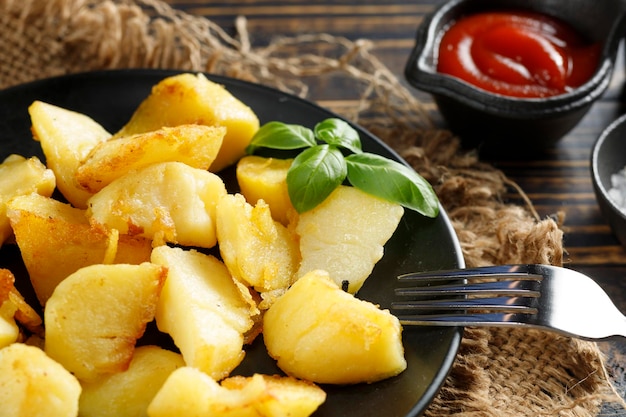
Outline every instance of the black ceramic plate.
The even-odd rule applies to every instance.
[[[0,91],[0,158],[15,152],[24,156],[36,155],[44,160],[39,144],[32,139],[27,108],[36,99],[87,114],[111,132],[118,130],[130,117],[137,106],[149,93],[152,86],[175,72],[159,70],[124,70],[80,74],[43,80]],[[462,328],[423,327],[405,329],[403,337],[408,368],[400,376],[376,383],[342,387],[323,387],[328,393],[327,400],[314,415],[318,417],[403,417],[420,415],[440,388],[454,360],[462,334]],[[408,210],[394,235],[385,247],[385,254],[357,296],[389,307],[396,276],[402,273],[464,266],[459,245],[445,212],[435,219],[428,219]],[[210,78],[225,85],[230,92],[253,108],[263,123],[273,120],[301,124],[311,127],[320,120],[337,116],[302,99],[265,87],[236,80],[208,75]],[[234,373],[248,375],[254,372],[275,373],[280,372],[265,352],[262,340],[257,340],[249,347],[245,360]],[[10,267],[16,275],[20,288],[28,299],[35,300],[17,249],[14,245],[5,245],[0,251],[0,267]],[[370,134],[357,127],[362,139],[364,150],[400,160],[395,153]]]

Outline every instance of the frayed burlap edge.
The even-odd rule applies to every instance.
[[[504,203],[500,198],[511,189],[528,201],[522,191],[495,168],[479,161],[475,154],[461,151],[458,139],[448,132],[433,127],[427,110],[371,52],[373,45],[367,40],[351,41],[324,33],[276,39],[266,46],[252,48],[243,18],[237,19],[238,37],[232,38],[210,20],[176,11],[159,0],[47,0],[0,0],[0,53],[4,60],[0,68],[0,88],[46,77],[91,70],[122,68],[173,68],[192,71],[204,71],[262,83],[304,97],[308,96],[307,77],[341,77],[357,86],[356,105],[337,111],[345,117],[360,124],[388,143],[432,183],[456,230],[468,266],[510,263],[539,263],[561,265],[563,261],[562,231],[554,218],[539,219],[529,202],[524,206]],[[426,412],[426,416],[527,416],[554,415],[578,417],[596,415],[603,401],[625,402],[614,392],[605,371],[602,355],[595,344],[537,331],[509,329],[467,329],[457,360],[441,392]],[[296,56],[287,53],[296,49],[301,52]]]

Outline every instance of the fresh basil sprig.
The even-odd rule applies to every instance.
[[[260,149],[291,150],[303,149],[295,158],[287,174],[287,184],[289,196],[295,209],[300,213],[310,210],[322,202],[341,184],[347,179],[351,185],[365,192],[388,201],[396,203],[430,217],[436,217],[439,212],[438,200],[432,186],[415,171],[400,163],[375,154],[363,152],[358,132],[345,121],[335,118],[329,118],[317,124],[312,131],[304,126],[273,121],[263,125],[257,132],[246,150],[249,155]]]

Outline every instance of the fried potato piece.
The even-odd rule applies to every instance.
[[[62,417],[74,417],[78,415],[78,406],[81,387],[76,378],[59,364],[50,358],[39,348],[19,343],[15,343],[0,350],[0,404],[2,404],[0,415],[7,416],[23,417],[30,416]]]
[[[54,199],[34,194],[15,198],[8,204],[7,213],[12,227],[33,287],[40,303],[44,305],[58,284],[69,275],[85,266],[103,263],[121,263],[138,264],[149,261],[152,248],[150,240],[142,238],[114,233],[104,228],[90,225],[85,210],[78,209]]]
[[[268,158],[255,155],[250,155],[242,158],[237,162],[236,173],[237,179],[241,192],[250,204],[255,205],[257,201],[262,199],[269,205],[271,212],[273,218],[286,226],[297,214],[291,202],[288,192],[286,180],[287,173],[293,161],[292,159],[284,159]]]
[[[149,263],[138,265],[117,264],[113,265],[94,265],[83,268],[74,273],[61,282],[48,300],[44,313],[44,318],[46,333],[45,350],[48,355],[60,363],[81,380],[90,381],[102,375],[123,371],[127,369],[132,358],[137,340],[143,335],[147,323],[153,320],[158,298],[168,270],[161,266]]]
[[[301,277],[310,271],[318,269],[326,270],[339,286],[351,293],[356,293],[370,275],[375,265],[384,255],[384,245],[393,234],[405,212],[402,206],[377,198],[351,186],[339,186],[326,200],[313,209],[299,215],[295,229],[300,238],[300,249],[302,260],[296,276]]]
[[[244,334],[250,330],[254,323],[252,316],[258,313],[248,289],[237,284],[232,278],[224,264],[215,257],[191,250],[161,246],[153,249],[152,262],[168,268],[167,278],[159,300],[156,315],[156,322],[159,330],[169,334],[181,352],[187,365],[196,367],[216,379],[221,379],[228,375],[243,359]]]
[[[109,229],[117,229],[120,233],[144,237],[155,240],[155,246],[168,242],[189,246],[210,248],[216,245],[215,207],[221,195],[226,194],[226,188],[221,178],[210,172],[177,162],[167,162],[151,165],[128,174],[114,181],[96,194],[89,201],[88,215],[92,221]]]
[[[75,174],[81,162],[97,144],[110,138],[111,134],[105,130],[102,126],[86,115],[40,101],[34,101],[28,109],[31,119],[34,139],[40,142],[45,156],[47,166],[54,172],[58,189],[71,204],[79,208],[86,208],[86,201],[92,195],[78,184]]]
[[[209,169],[213,172],[217,172],[234,163],[245,154],[245,149],[258,129],[260,121],[252,109],[235,97],[221,85],[208,80],[203,74],[195,74],[185,73],[166,78],[153,87],[151,93],[139,106],[129,121],[114,137],[121,137],[184,124],[198,124],[224,126],[227,131],[218,155]]]
[[[198,370],[190,367],[184,367],[173,372],[163,386],[148,408],[148,416],[154,417],[199,416],[230,417],[240,416],[255,417],[308,417],[326,400],[326,395],[322,389],[310,383],[287,377],[269,376],[256,374],[251,377],[234,377],[225,379],[221,384]]]
[[[232,275],[246,285],[254,287],[265,301],[261,307],[271,304],[273,298],[285,291],[295,279],[295,273],[298,268],[300,260],[298,241],[295,237],[286,227],[272,219],[268,205],[261,199],[254,207],[247,203],[241,194],[228,194],[221,197],[216,209],[217,234],[221,256]]]
[[[80,415],[84,417],[136,417],[145,416],[147,407],[168,377],[173,371],[186,365],[181,355],[154,345],[136,347],[129,369],[118,373],[103,376],[92,382],[82,382],[83,388],[79,403]]]
[[[53,172],[45,167],[38,158],[32,157],[27,159],[18,155],[11,155],[4,160],[0,165],[0,246],[12,235],[12,231],[9,220],[6,215],[7,205],[12,198],[21,195],[36,193],[47,196],[51,196],[55,188],[56,180]]]
[[[18,323],[32,333],[38,335],[43,335],[44,331],[42,325],[43,322],[41,317],[26,301],[15,287],[10,293],[9,300],[12,304],[16,306],[14,317]]]
[[[0,348],[20,340],[22,335],[18,323],[27,330],[36,335],[43,335],[42,320],[40,316],[25,300],[18,290],[14,287],[15,278],[12,272],[7,269],[0,269]]]
[[[15,319],[15,314],[18,308],[12,302],[5,300],[0,306],[0,349],[16,342],[20,336],[20,330]]]
[[[5,301],[9,299],[10,293],[14,287],[15,278],[12,272],[8,269],[0,268],[0,305]]]
[[[387,310],[381,310],[374,304],[358,299],[343,290],[323,271],[312,271],[301,278],[266,311],[263,320],[263,331],[265,344],[270,355],[277,360],[278,366],[288,375],[318,383],[338,384],[371,383],[397,375],[406,368],[401,335],[402,330],[398,319]]]
[[[226,131],[225,127],[198,125],[182,125],[170,128],[166,127],[157,130],[114,139],[99,143],[77,169],[76,175],[78,183],[90,192],[95,193],[114,180],[131,171],[139,169],[154,163],[163,162],[181,162],[196,168],[207,170],[214,161],[221,146]]]

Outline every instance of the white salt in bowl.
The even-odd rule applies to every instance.
[[[625,169],[626,165],[626,115],[623,115],[612,123],[600,134],[593,147],[591,155],[591,169],[592,181],[597,200],[603,215],[610,226],[613,233],[618,238],[622,245],[626,247],[626,173]]]

